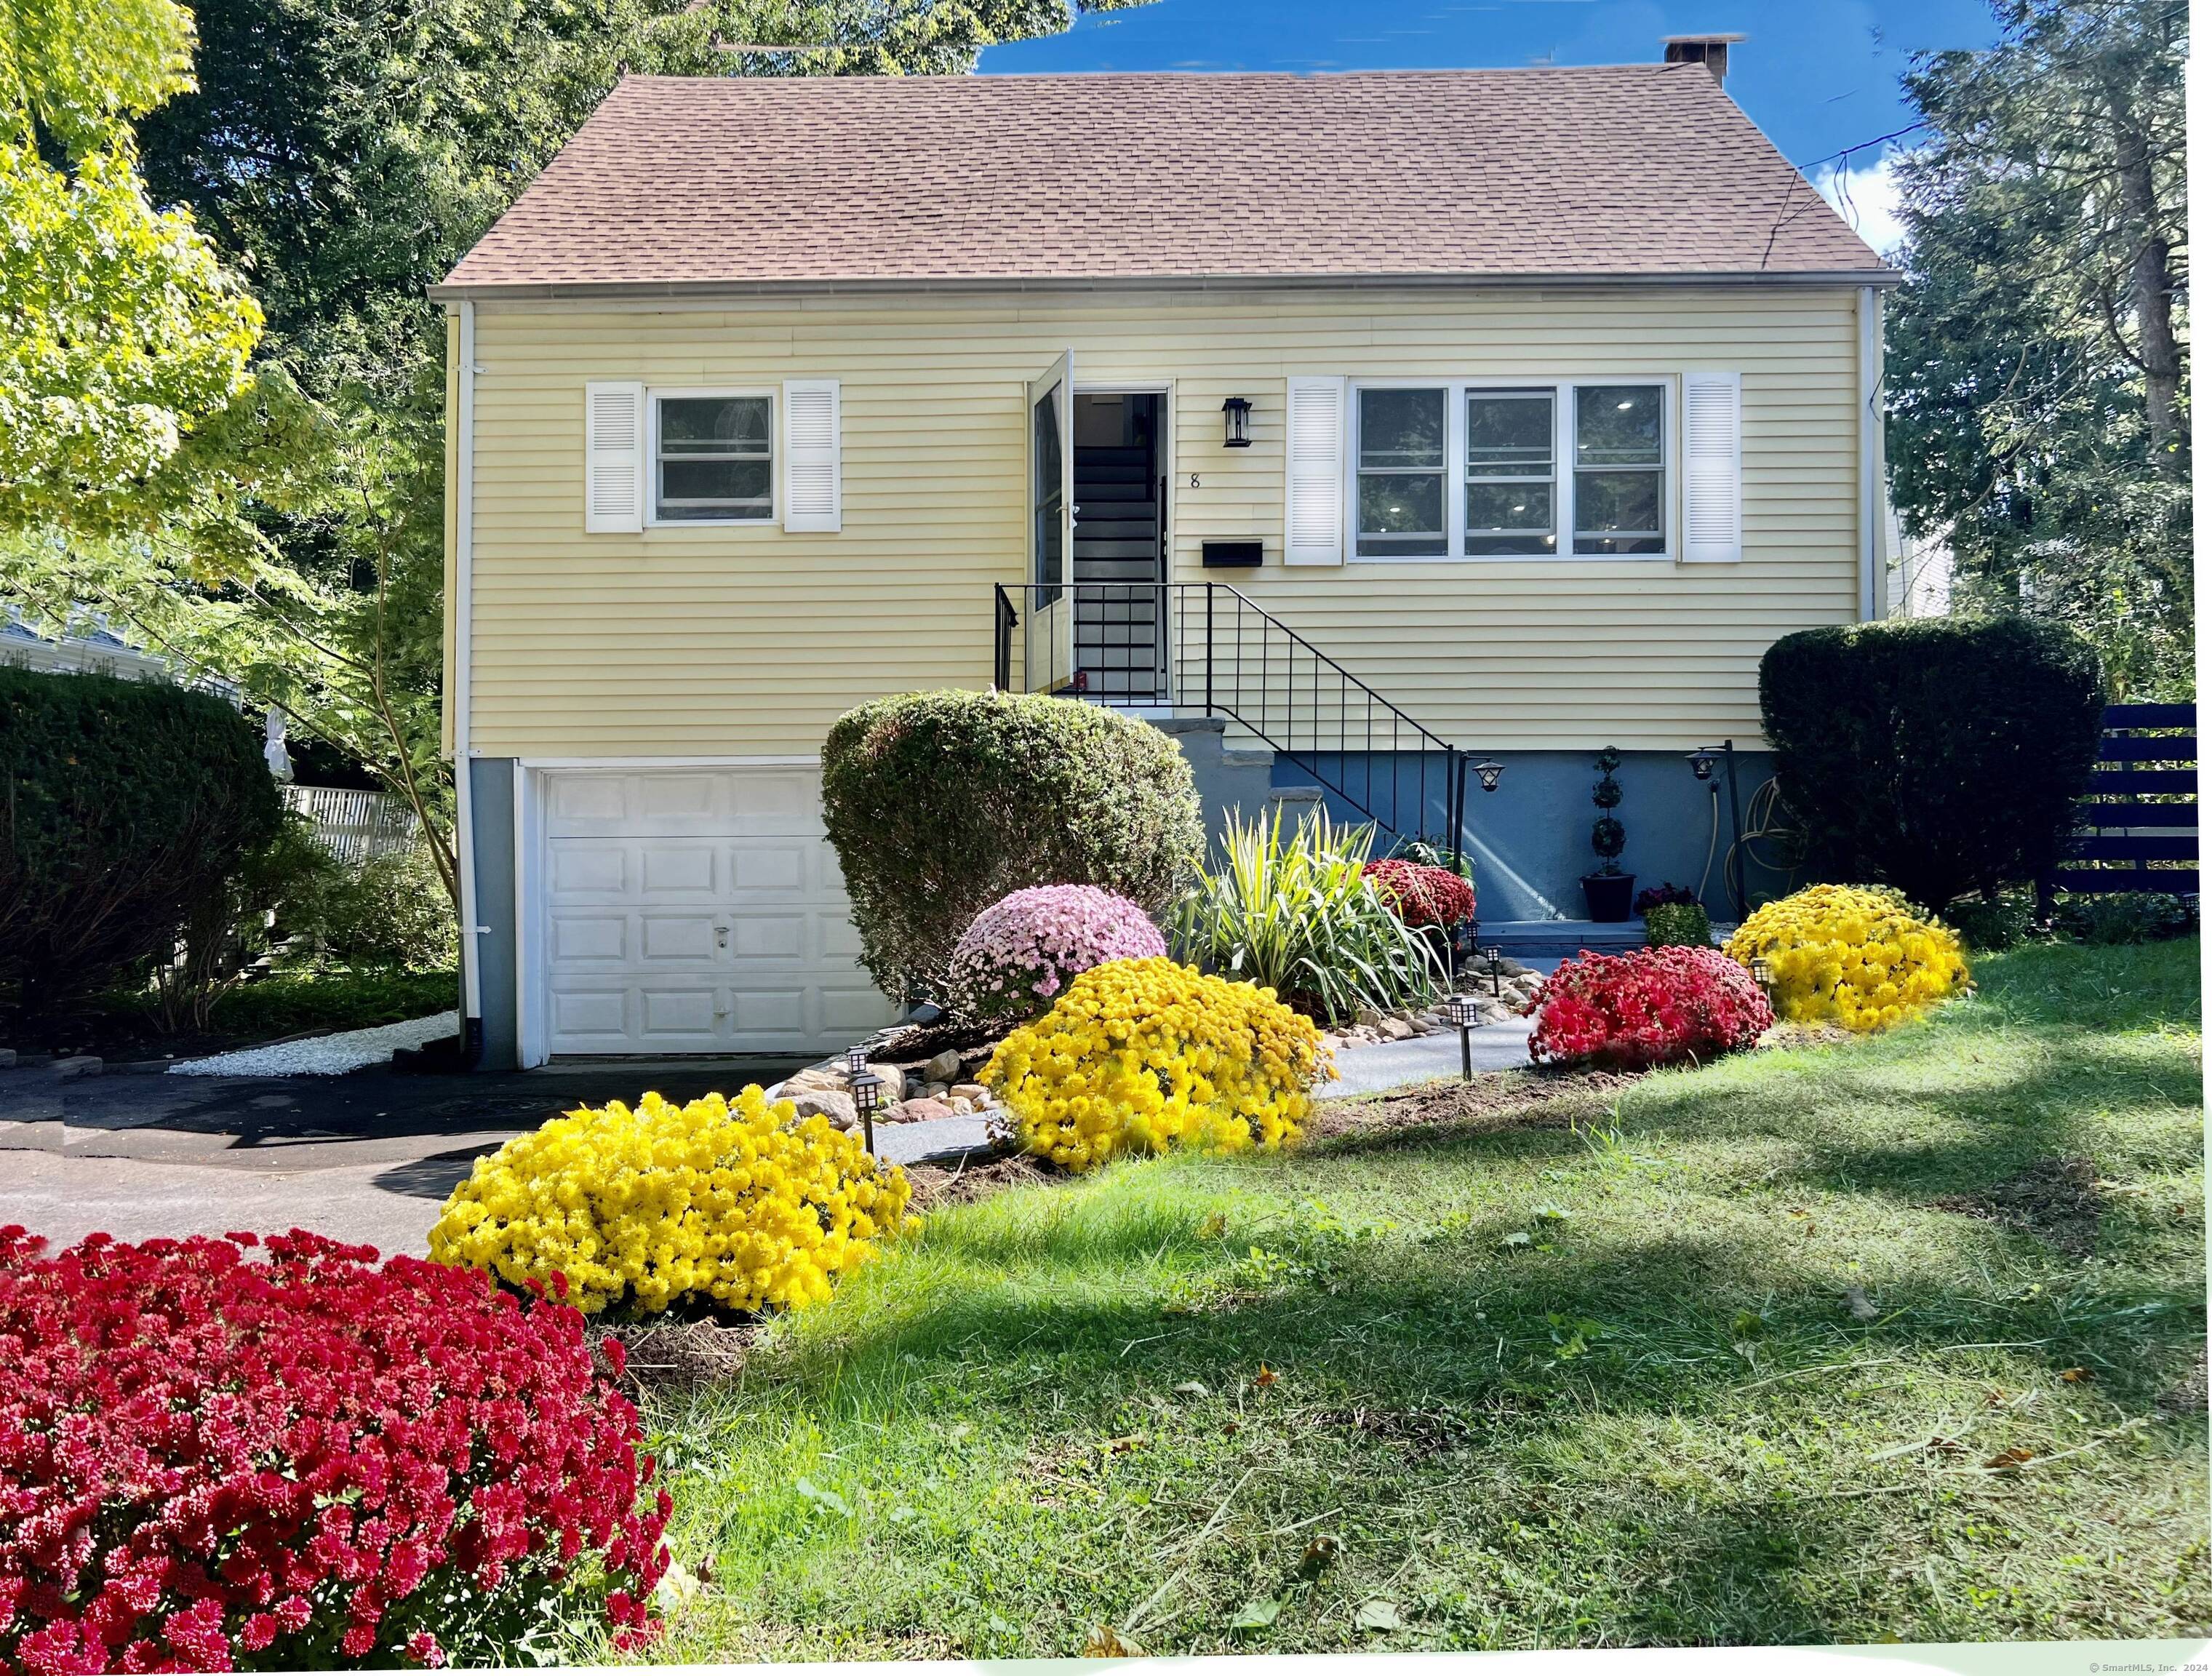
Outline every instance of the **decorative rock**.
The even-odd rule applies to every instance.
[[[988,1088],[979,1083],[967,1082],[954,1084],[950,1090],[951,1096],[956,1099],[964,1098],[978,1108],[989,1104],[992,1097]]]
[[[949,1101],[951,1092],[951,1084],[941,1081],[932,1081],[925,1085],[924,1097],[941,1102]]]
[[[923,1068],[924,1079],[928,1083],[950,1084],[962,1078],[962,1066],[959,1053],[951,1049],[947,1049],[933,1057]]]
[[[787,1086],[784,1097],[791,1100],[799,1118],[802,1120],[816,1114],[825,1116],[839,1129],[851,1129],[858,1121],[857,1109],[850,1095],[842,1091],[828,1090],[805,1090],[794,1093]]]
[[[923,1097],[927,1090],[927,1078],[917,1070],[902,1072],[903,1098],[909,1099]]]
[[[926,1097],[904,1101],[900,1108],[900,1117],[902,1121],[923,1121],[948,1117],[956,1114],[954,1108],[945,1102],[935,1098]]]
[[[975,1102],[964,1096],[955,1095],[950,1102],[952,1111],[957,1114],[967,1115],[971,1114],[976,1110]]]
[[[56,1060],[52,1067],[58,1079],[67,1080],[101,1075],[105,1067],[102,1060],[96,1056],[79,1054]]]
[[[842,1069],[823,1066],[810,1066],[794,1074],[783,1082],[783,1093],[792,1097],[802,1093],[823,1091],[842,1093],[847,1091],[848,1078]]]
[[[1382,1020],[1379,1028],[1383,1037],[1388,1040],[1396,1041],[1407,1040],[1418,1034],[1414,1028],[1401,1018],[1389,1017]]]

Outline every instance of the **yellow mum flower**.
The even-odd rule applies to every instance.
[[[1729,939],[1724,951],[1746,966],[1762,956],[1772,965],[1777,1011],[1784,1018],[1802,1023],[1832,1022],[1860,1032],[1888,1028],[1968,987],[1970,975],[1957,938],[1945,925],[1918,917],[1901,894],[1884,887],[1816,885],[1757,909]]]
[[[650,1312],[689,1297],[746,1312],[773,1305],[796,1307],[829,1296],[830,1280],[874,1255],[878,1233],[895,1234],[906,1225],[910,1186],[897,1167],[878,1165],[856,1138],[838,1133],[819,1116],[799,1123],[790,1102],[770,1102],[756,1085],[732,1102],[715,1094],[679,1107],[648,1092],[634,1111],[619,1102],[568,1113],[481,1159],[451,1196],[429,1239],[434,1260],[489,1270],[514,1286],[564,1278],[569,1299],[588,1315],[620,1304]]]
[[[1006,1037],[981,1075],[1006,1106],[1027,1148],[1072,1171],[1085,1170],[1124,1152],[1155,1151],[1177,1145],[1227,1151],[1291,1145],[1298,1139],[1312,1081],[1335,1074],[1312,1023],[1279,1004],[1272,992],[1202,975],[1164,957],[1109,962],[1076,977],[1048,1015]]]

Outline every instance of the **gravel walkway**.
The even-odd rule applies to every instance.
[[[457,1013],[448,1011],[428,1017],[179,1061],[169,1066],[169,1074],[213,1077],[336,1077],[389,1060],[395,1048],[419,1048],[432,1041],[456,1034]]]

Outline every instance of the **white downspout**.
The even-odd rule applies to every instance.
[[[1876,287],[1861,287],[1858,295],[1860,423],[1859,429],[1861,585],[1859,617],[1871,622],[1884,615],[1884,495],[1882,484],[1881,386],[1882,299]]]
[[[465,1058],[482,1035],[481,938],[489,930],[478,920],[478,898],[472,811],[471,689],[473,482],[476,324],[473,301],[464,300],[459,303],[459,343],[456,481],[450,488],[455,498],[455,580],[453,601],[455,649],[454,738],[459,877],[463,937],[461,940],[464,1016],[460,1034]]]

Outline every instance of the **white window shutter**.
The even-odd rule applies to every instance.
[[[1341,377],[1293,377],[1287,385],[1285,563],[1307,565],[1341,565],[1345,557],[1344,482],[1344,415],[1346,380]]]
[[[837,531],[842,525],[842,457],[840,385],[836,380],[791,380],[784,384],[784,528],[788,531]]]
[[[1684,374],[1684,561],[1690,562],[1736,562],[1742,557],[1741,419],[1741,374],[1735,372],[1690,372]]]
[[[643,528],[646,440],[643,384],[635,380],[607,380],[586,383],[586,531],[592,533],[637,532]]]

